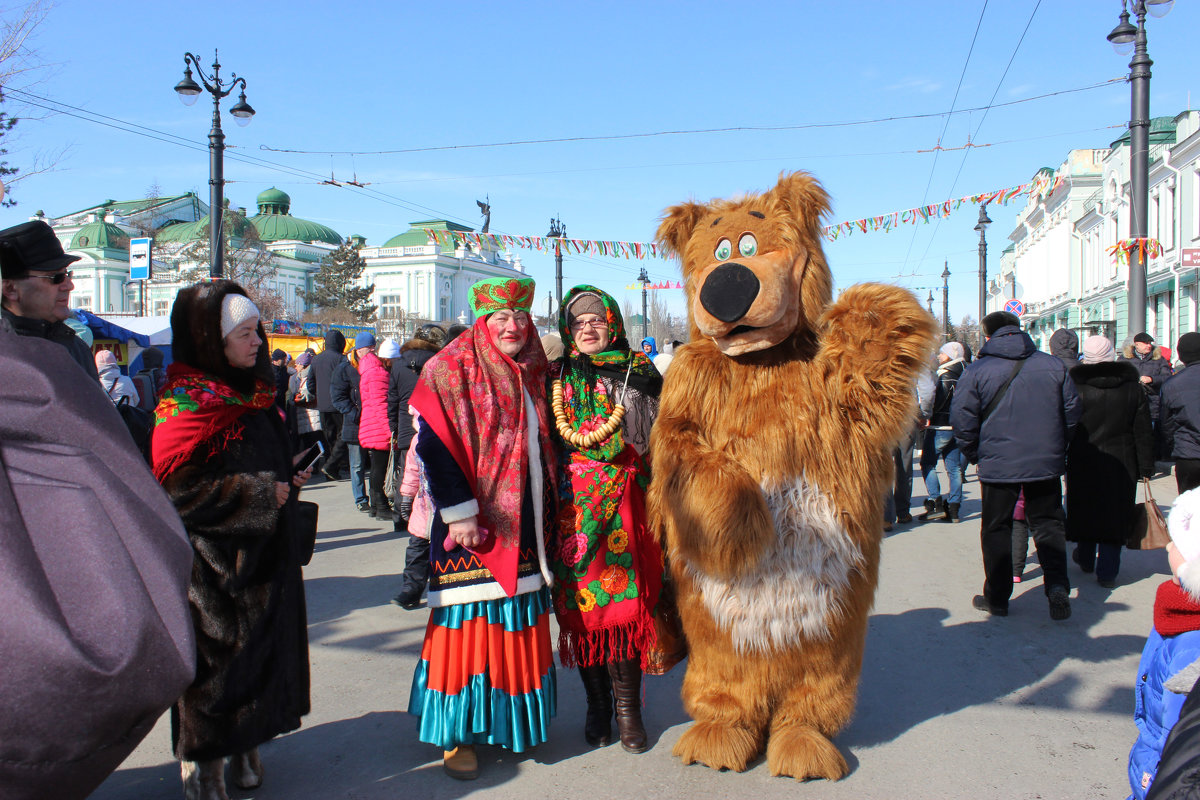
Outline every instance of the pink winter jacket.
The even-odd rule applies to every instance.
[[[431,504],[426,493],[421,489],[421,463],[416,450],[416,437],[414,436],[405,461],[405,468],[399,490],[400,495],[414,497],[413,505],[407,527],[410,534],[428,540],[430,533],[430,516],[432,512]]]
[[[377,355],[368,351],[360,360],[359,366],[360,378],[360,393],[362,408],[359,426],[359,444],[365,448],[375,450],[386,450],[390,447],[391,435],[387,411],[387,396],[389,373]]]

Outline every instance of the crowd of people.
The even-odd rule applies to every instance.
[[[35,221],[0,233],[4,324],[18,335],[59,343],[117,408],[155,403],[147,465],[175,509],[192,549],[192,569],[182,587],[194,628],[195,672],[171,708],[171,736],[187,799],[227,799],[226,770],[237,788],[257,788],[265,776],[258,745],[299,726],[310,706],[308,645],[302,568],[313,555],[318,507],[299,498],[315,471],[328,481],[347,480],[355,506],[409,539],[394,604],[431,610],[407,705],[422,741],[441,749],[445,773],[462,781],[478,777],[480,744],[524,751],[546,740],[557,701],[556,664],[577,669],[588,701],[582,739],[596,748],[618,741],[628,753],[649,748],[641,713],[642,676],[659,648],[656,620],[669,603],[663,555],[646,519],[647,449],[669,356],[651,338],[631,347],[616,299],[592,285],[575,286],[563,300],[556,333],[538,339],[531,318],[533,280],[492,278],[470,287],[473,326],[422,326],[404,344],[363,331],[350,343],[333,329],[318,352],[269,352],[259,309],[238,284],[217,279],[183,289],[171,312],[174,360],[164,372],[158,364],[135,385],[107,350],[93,356],[67,324],[71,261],[49,228]],[[885,500],[886,525],[961,520],[967,464],[975,464],[982,500],[979,516],[984,583],[972,606],[993,616],[1007,616],[1014,585],[1022,579],[1029,535],[1035,542],[1051,619],[1070,618],[1068,541],[1074,562],[1106,588],[1117,585],[1122,547],[1134,529],[1138,482],[1156,475],[1156,457],[1173,461],[1180,498],[1170,518],[1172,578],[1160,588],[1139,679],[1139,739],[1130,758],[1130,781],[1138,798],[1150,790],[1166,740],[1200,668],[1200,537],[1192,530],[1200,505],[1200,332],[1179,338],[1177,373],[1149,335],[1140,332],[1120,354],[1107,338],[1057,331],[1043,354],[1013,315],[998,311],[981,320],[986,341],[976,355],[962,342],[946,342],[915,385],[917,415],[912,430],[895,448],[896,484]],[[918,516],[911,515],[914,450],[927,495]],[[550,640],[550,614],[560,629],[556,648]],[[305,457],[319,443],[325,454],[319,461]]]

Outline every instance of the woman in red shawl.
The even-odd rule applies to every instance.
[[[301,530],[295,498],[311,472],[297,473],[284,418],[274,402],[274,381],[258,309],[237,283],[219,280],[189,286],[180,292],[170,314],[175,361],[169,366],[151,443],[152,469],[177,509],[193,546],[194,558],[189,596],[196,635],[197,676],[172,710],[172,745],[182,764],[185,797],[191,800],[228,800],[224,780],[225,758],[230,757],[233,782],[242,789],[259,787],[264,775],[256,747],[274,736],[298,728],[310,708],[307,628],[301,568],[312,552]]]
[[[549,635],[550,583],[545,537],[551,518],[547,500],[554,500],[553,461],[544,386],[547,362],[528,314],[535,293],[532,279],[495,278],[472,285],[469,296],[477,322],[425,364],[410,403],[420,417],[416,448],[422,471],[422,483],[433,503],[430,542],[431,575],[427,600],[431,610],[420,661],[413,682],[408,711],[419,718],[419,740],[442,747],[447,774],[465,780],[478,776],[475,744],[495,744],[520,752],[547,740],[549,720],[555,714],[556,690]]]

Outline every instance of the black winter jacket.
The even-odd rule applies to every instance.
[[[1069,448],[1067,470],[1067,538],[1071,541],[1094,541],[1116,544],[1124,542],[1133,524],[1137,479],[1153,474],[1153,436],[1146,397],[1138,384],[1138,372],[1125,361],[1078,365],[1069,373],[1080,395],[1082,414]]]
[[[1068,371],[1079,365],[1079,340],[1077,334],[1067,329],[1059,329],[1052,334],[1049,343],[1050,354],[1062,360]]]
[[[348,359],[343,358],[334,371],[331,379],[329,392],[332,404],[332,410],[342,414],[341,440],[358,446],[359,441],[358,434],[362,408],[360,392],[360,373],[350,363]]]
[[[330,330],[325,337],[325,349],[313,357],[308,374],[307,385],[309,396],[316,398],[318,410],[326,413],[336,411],[330,395],[331,382],[334,371],[338,365],[347,361],[344,351],[346,342],[343,334],[336,330]]]
[[[1200,364],[1195,362],[1164,382],[1161,393],[1161,427],[1163,440],[1170,444],[1172,458],[1200,459]]]
[[[930,427],[946,429],[951,427],[951,413],[952,403],[957,383],[966,367],[966,363],[961,361],[950,365],[944,369],[939,368],[932,411],[930,418]]]
[[[969,461],[977,464],[980,481],[996,483],[1022,483],[1056,478],[1064,473],[1067,447],[1081,413],[1078,393],[1059,359],[1037,350],[1031,338],[1014,325],[1000,328],[983,346],[976,361],[966,368],[957,385],[951,411],[951,419],[957,444]],[[1026,362],[986,422],[980,423],[980,416],[1012,373],[1016,363],[1022,359]]]
[[[2,314],[4,319],[10,323],[15,333],[19,335],[48,340],[64,346],[74,361],[89,375],[98,382],[99,378],[93,355],[89,347],[76,334],[74,330],[63,322],[48,323],[42,320],[18,316],[6,309],[2,309]]]
[[[1147,376],[1151,378],[1150,383],[1142,385],[1149,402],[1151,416],[1153,420],[1159,419],[1160,401],[1160,392],[1164,382],[1172,376],[1172,370],[1169,362],[1161,356],[1161,351],[1157,345],[1153,346],[1150,352],[1145,357],[1137,354],[1135,346],[1130,344],[1123,352],[1118,360],[1132,364],[1138,371],[1140,376]]]

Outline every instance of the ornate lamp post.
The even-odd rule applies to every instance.
[[[210,278],[220,278],[223,274],[224,244],[222,234],[224,203],[223,152],[225,148],[220,116],[220,100],[228,96],[240,83],[241,89],[238,103],[228,110],[239,126],[245,126],[256,113],[246,101],[246,80],[231,72],[232,82],[224,84],[219,77],[220,65],[215,50],[211,81],[204,73],[197,58],[189,52],[185,54],[185,67],[184,78],[174,87],[182,102],[190,107],[205,89],[213,96],[213,109],[212,128],[209,133],[210,171]],[[197,84],[192,77],[193,65],[200,78],[202,84]]]
[[[933,307],[934,297],[932,289],[930,289],[927,300],[927,305],[930,316],[934,316]]]
[[[557,216],[551,220],[550,227],[547,237],[556,239],[555,243],[556,283],[556,301],[561,309],[562,297],[562,256],[561,241],[566,235],[566,229]]]
[[[644,267],[642,267],[637,280],[642,283],[642,339],[647,338],[648,334],[647,299],[647,287],[650,281],[647,273]]]
[[[1132,49],[1134,54],[1130,63],[1131,117],[1128,125],[1130,133],[1130,182],[1131,196],[1130,239],[1146,239],[1148,226],[1149,134],[1150,123],[1149,91],[1152,61],[1148,56],[1145,23],[1147,12],[1158,17],[1164,16],[1172,7],[1174,0],[1137,0],[1132,4],[1138,21],[1136,27],[1130,23],[1128,4],[1123,0],[1119,23],[1107,37],[1119,54],[1126,54]],[[1137,247],[1137,254],[1129,253],[1128,306],[1128,333],[1135,334],[1145,330],[1147,306],[1147,267],[1144,247]]]
[[[946,342],[950,341],[951,329],[951,324],[949,319],[948,304],[948,280],[950,276],[950,272],[948,269],[948,262],[946,260],[944,270],[941,276],[943,279],[943,318],[945,337]]]
[[[974,229],[980,233],[979,249],[979,332],[978,347],[982,347],[984,340],[982,320],[986,315],[987,277],[986,261],[987,249],[985,234],[987,227],[993,221],[986,215],[986,203],[981,203],[978,221]]]

